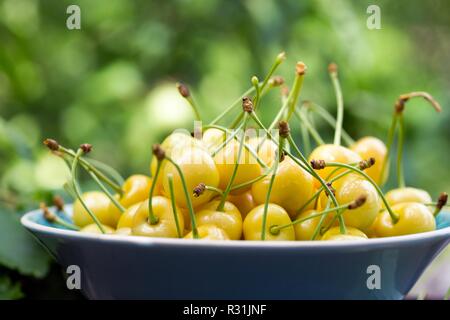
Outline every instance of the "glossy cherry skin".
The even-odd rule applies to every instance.
[[[209,152],[213,152],[214,151],[225,141],[226,137],[226,133],[219,129],[215,128],[209,128],[203,132],[202,138],[202,142]]]
[[[120,212],[115,210],[110,210],[110,200],[107,195],[102,192],[94,191],[84,193],[81,197],[87,206],[92,212],[96,216],[100,223],[106,225],[110,227],[115,228],[120,217]],[[73,214],[72,218],[75,225],[82,227],[86,226],[95,222],[84,208],[78,198],[73,205]]]
[[[226,201],[224,207],[224,211],[218,211],[217,208],[221,200],[215,200],[202,206],[196,213],[196,221],[198,226],[205,225],[214,225],[220,228],[225,231],[231,240],[237,240],[241,239],[242,233],[242,218],[241,214],[236,206],[230,202]]]
[[[386,193],[385,197],[388,203],[392,206],[396,204],[408,202],[416,202],[424,204],[432,203],[432,199],[430,195],[427,191],[415,188],[409,187],[404,188],[399,188],[391,190]],[[433,207],[427,207],[432,213],[433,211]]]
[[[361,240],[368,239],[367,235],[361,231],[356,228],[351,227],[347,227],[347,232],[346,234],[342,234],[341,235],[339,226],[338,226],[331,228],[322,236],[321,240]]]
[[[253,197],[251,191],[248,191],[238,195],[229,195],[226,200],[234,204],[238,209],[241,214],[243,219],[244,219],[248,212],[252,210],[253,208],[257,206],[256,202],[255,202]]]
[[[197,197],[193,197],[192,190],[201,183],[214,187],[218,187],[219,183],[219,173],[215,164],[211,156],[205,150],[198,148],[186,148],[183,153],[173,157],[173,159],[180,167],[184,177],[192,204],[196,207],[203,204],[207,203],[215,194],[211,191],[206,190],[204,193]],[[170,186],[167,178],[169,174],[173,176],[173,181],[175,200],[178,206],[184,208],[188,207],[183,187],[181,178],[175,166],[171,163],[167,163],[162,171],[163,181],[164,195],[170,195]]]
[[[138,209],[141,205],[144,202],[139,202],[129,207],[124,211],[119,220],[117,225],[117,229],[128,228],[132,228],[134,218]]]
[[[326,162],[338,162],[346,164],[352,164],[357,163],[363,159],[355,152],[347,148],[338,145],[326,144],[319,146],[313,150],[309,157],[309,161],[314,160],[323,160]],[[322,179],[327,179],[330,174],[337,168],[334,167],[327,167],[323,169],[316,170],[319,175]],[[345,170],[346,169],[340,169],[331,177],[333,177]],[[320,186],[320,182],[316,180],[315,181],[316,188]]]
[[[226,232],[222,229],[214,225],[203,225],[198,227],[198,235],[200,240],[230,240]],[[193,239],[193,233],[191,232],[184,237],[186,239]]]
[[[300,167],[292,160],[287,157],[279,164],[270,195],[270,202],[281,206],[288,212],[291,217],[295,217],[298,209],[302,207],[312,196],[314,193],[314,179],[310,174]],[[252,185],[252,195],[256,203],[261,204],[265,202],[271,179],[271,175],[269,175],[263,179],[256,182]],[[313,203],[307,208],[312,208]]]
[[[363,205],[358,208],[351,210],[347,210],[343,213],[343,217],[347,226],[353,227],[364,231],[372,225],[381,209],[381,200],[374,186],[367,180],[355,174],[350,174],[342,178],[336,189],[336,199],[340,205],[341,204],[349,203],[361,196],[365,196],[366,200]]]
[[[158,220],[157,224],[149,224],[149,211],[148,200],[144,201],[137,210],[134,216],[132,230],[133,235],[152,237],[163,237],[174,238],[178,236],[176,225],[176,221],[173,214],[173,209],[170,200],[162,196],[154,196],[152,200],[153,211]],[[180,231],[182,233],[184,229],[184,220],[183,215],[177,207],[177,214]]]
[[[231,178],[238,157],[239,143],[235,140],[233,140],[224,147],[221,151],[217,153],[214,159],[220,178],[219,189],[225,190]],[[236,176],[233,182],[232,186],[234,186],[251,181],[261,175],[262,170],[255,157],[254,157],[243,147],[238,167]],[[232,194],[240,194],[250,189],[250,186],[238,189],[232,192]]]
[[[432,231],[436,229],[436,225],[435,218],[427,207],[421,203],[413,202],[405,202],[391,206],[393,212],[397,215],[399,219],[397,223],[394,223],[386,209],[380,213],[375,222],[374,229],[377,237],[385,237],[398,236]]]
[[[92,224],[87,225],[80,229],[80,232],[85,233],[98,234],[102,234],[102,232],[98,226],[94,223]],[[103,228],[105,232],[105,234],[112,234],[116,231],[114,229],[106,225],[102,225]]]
[[[371,158],[371,157],[375,159],[375,163],[372,167],[365,169],[365,173],[367,173],[376,183],[380,185],[384,183],[388,176],[388,165],[382,178],[382,173],[383,165],[386,159],[387,153],[387,148],[383,141],[379,139],[374,137],[368,136],[369,137],[364,137],[355,142],[355,144],[351,146],[351,150],[355,152],[364,160]]]
[[[265,237],[265,241],[272,241],[295,240],[295,233],[294,228],[292,225],[286,228],[282,229],[276,234],[272,234],[270,230],[272,226],[279,226],[291,223],[291,220],[287,212],[281,207],[275,204],[269,203],[267,214]],[[263,204],[256,207],[248,213],[244,221],[243,227],[244,237],[245,240],[261,240],[264,209],[264,204]]]

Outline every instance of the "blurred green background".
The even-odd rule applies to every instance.
[[[252,74],[263,78],[279,51],[286,51],[288,59],[276,73],[284,76],[288,84],[292,82],[295,62],[300,59],[307,64],[308,70],[301,98],[315,101],[335,114],[335,99],[326,66],[333,61],[338,64],[345,102],[345,128],[355,138],[373,134],[385,140],[395,100],[399,94],[417,90],[429,91],[442,105],[444,110],[438,116],[423,100],[411,101],[406,114],[407,134],[405,158],[407,184],[427,189],[434,197],[442,190],[450,191],[450,174],[447,165],[450,161],[449,93],[450,76],[450,1],[331,1],[266,0],[228,1],[211,0],[145,1],[114,0],[102,1],[71,1],[1,0],[0,5],[0,298],[79,297],[64,290],[63,279],[48,257],[22,229],[17,221],[18,213],[37,206],[39,201],[60,190],[67,176],[64,165],[43,147],[42,139],[52,137],[69,147],[76,148],[80,143],[89,142],[95,146],[93,156],[113,166],[125,175],[136,172],[148,173],[151,146],[177,127],[192,129],[193,114],[176,90],[175,81],[188,83],[207,122],[249,87]],[[367,8],[372,3],[381,7],[382,30],[369,30],[366,26]],[[263,102],[261,113],[267,123],[279,107],[279,92],[272,92]],[[68,30],[66,9],[72,3],[81,7],[81,30]],[[332,133],[323,123],[317,122],[320,132],[331,141]]]

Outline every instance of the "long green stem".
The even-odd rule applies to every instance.
[[[296,108],[298,99],[299,98],[302,87],[303,86],[304,74],[301,74],[297,73],[295,79],[291,93],[292,93],[291,97],[288,101],[289,103],[288,108],[288,112],[286,117],[284,120],[288,122],[293,114]]]
[[[270,197],[275,179],[277,172],[280,156],[282,154],[283,150],[283,142],[284,138],[280,137],[280,141],[278,149],[278,151],[276,154],[275,159],[273,165],[273,169],[271,177],[269,183],[265,201],[264,206],[262,225],[261,238],[264,241],[266,237],[266,228],[267,222],[268,208],[270,201]]]
[[[83,149],[78,149],[73,159],[71,167],[72,185],[77,198],[80,202],[83,207],[93,220],[101,232],[101,233],[105,234],[105,231],[102,225],[96,216],[86,204],[82,198],[82,192],[80,187],[76,179],[77,169],[78,163],[80,158],[83,153]]]
[[[201,121],[201,117],[196,103],[192,96],[190,94],[190,96],[186,98],[186,99],[190,105],[195,115],[195,119],[198,121]]]
[[[350,203],[343,205],[329,209],[326,209],[320,212],[321,213],[314,214],[310,216],[292,221],[291,223],[279,226],[274,226],[270,228],[271,232],[276,232],[278,231],[303,222],[326,214],[336,211],[338,216],[339,214],[340,216],[343,212],[343,211],[347,210]]]
[[[394,224],[398,222],[398,216],[393,212],[382,191],[379,186],[375,183],[371,177],[361,170],[350,165],[345,164],[341,163],[331,162],[327,162],[326,165],[328,167],[339,167],[348,169],[362,176],[373,185],[379,195],[380,196],[394,223]]]
[[[79,227],[73,224],[68,222],[61,218],[57,216],[56,215],[54,222],[54,223],[62,226],[68,229],[75,230],[75,231],[79,231],[80,229]]]
[[[327,219],[328,214],[322,216],[321,217],[318,224],[315,229],[311,238],[311,240],[315,240],[316,238],[319,234],[322,228],[323,222],[324,224],[326,217]],[[330,207],[331,202],[329,198],[328,198],[327,202],[326,207],[325,209],[329,209]]]
[[[387,152],[383,162],[381,172],[381,177],[385,177],[386,171],[390,163],[390,156],[392,149],[392,147],[394,140],[396,130],[398,121],[397,113],[394,113],[392,120],[392,122],[388,132],[387,145],[386,144]],[[384,182],[383,183],[381,186],[383,186]]]
[[[157,165],[154,177],[153,178],[154,183],[151,184],[151,188],[150,188],[148,200],[149,212],[149,222],[152,226],[153,225],[157,224],[159,220],[157,216],[154,215],[152,200],[156,185],[156,182],[159,176],[161,170],[162,162],[164,160],[157,160]]]
[[[191,220],[192,231],[194,239],[198,239],[198,232],[195,215],[192,203],[185,179],[184,175],[179,165],[172,159],[166,155],[165,159],[172,163],[176,169],[180,177],[182,184],[183,189],[188,207],[189,212]]]
[[[220,189],[212,186],[206,185],[205,186],[205,190],[211,191],[216,193],[222,197],[223,197],[223,191]]]
[[[321,106],[316,103],[310,101],[306,101],[302,103],[303,106],[307,105],[307,108],[313,112],[314,112],[334,129],[336,130],[336,120],[325,108]],[[342,137],[347,146],[352,146],[355,142],[349,134],[342,128]]]
[[[91,177],[102,190],[121,213],[122,213],[126,210],[125,209],[109,191],[103,184],[97,176],[91,171],[89,171],[89,174]]]
[[[302,127],[306,127],[306,128],[313,138],[318,145],[321,145],[325,143],[323,139],[322,139],[320,135],[317,131],[312,125],[307,118],[305,114],[296,109],[295,111],[295,115],[297,116],[300,121],[302,125]]]
[[[94,166],[89,163],[88,161],[81,157],[79,157],[79,162],[84,169],[88,171],[92,171],[98,178],[110,186],[113,190],[121,195],[123,194],[123,191],[121,187],[109,178]],[[58,150],[67,155],[73,158],[74,158],[76,154],[75,153],[74,151],[61,146],[60,145]]]
[[[273,167],[272,167],[265,173],[253,179],[243,183],[235,185],[231,188],[231,191],[237,190],[243,188],[250,186],[254,183],[259,181],[263,179],[269,175],[273,170]]]
[[[173,177],[172,175],[168,175],[168,178],[167,176],[169,186],[171,203],[172,207],[173,214],[176,226],[178,238],[181,238],[182,236],[180,229],[178,216],[176,204],[175,200],[175,196],[173,182]]]
[[[236,107],[239,106],[242,101],[243,98],[251,94],[255,89],[253,86],[246,91],[238,98],[228,107],[220,114],[213,120],[209,123],[209,125],[213,125],[217,123],[230,112]]]
[[[242,138],[241,136],[237,157],[236,162],[234,165],[233,171],[230,178],[226,188],[224,192],[220,202],[217,208],[218,211],[223,211],[226,200],[228,196],[231,191],[232,185],[236,177],[238,169],[239,169],[240,161],[245,141],[245,137],[247,125],[250,118],[249,117],[247,112],[244,112],[243,127]]]
[[[225,141],[220,145],[211,153],[211,157],[214,157],[221,150],[232,140],[233,140],[243,127],[244,123],[243,123],[229,135],[227,135],[227,137]]]
[[[252,155],[263,168],[267,169],[268,167],[266,163],[259,157],[257,153],[249,144],[245,143],[244,142],[244,146],[247,151]],[[220,130],[229,135],[232,134],[232,131],[224,127],[216,125],[209,125],[202,127],[205,129],[210,128],[214,128]]]
[[[402,164],[403,158],[404,139],[405,135],[405,128],[403,116],[404,115],[400,114],[398,116],[398,121],[399,129],[398,133],[397,150],[397,179],[398,187],[400,188],[404,188],[406,184],[405,183],[404,173],[403,168],[403,162]]]
[[[334,144],[336,145],[340,145],[341,143],[341,138],[343,122],[344,110],[343,96],[338,77],[336,70],[335,72],[330,72],[330,75],[333,85],[336,96],[337,104],[337,116],[335,133],[334,140]]]

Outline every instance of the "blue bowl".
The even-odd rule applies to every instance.
[[[397,237],[350,241],[318,241],[274,242],[252,241],[207,241],[86,234],[52,227],[43,218],[39,209],[23,215],[21,222],[49,251],[64,268],[73,265],[79,266],[81,273],[81,290],[89,299],[403,299],[425,269],[450,241],[450,226],[431,232]]]

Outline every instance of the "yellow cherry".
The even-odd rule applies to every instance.
[[[225,146],[222,150],[218,152],[214,158],[220,177],[219,189],[225,190],[230,180],[238,156],[239,146],[239,142],[233,140]],[[243,148],[242,151],[238,167],[236,176],[232,185],[233,186],[248,182],[260,176],[262,170],[255,157],[253,157],[247,149]],[[249,190],[250,186],[232,191],[232,194],[239,194]]]
[[[276,152],[277,154],[278,147],[272,140],[264,138],[252,137],[254,138],[249,139],[248,143],[247,144],[256,152],[258,156],[267,166],[271,166],[272,165],[275,158]],[[262,143],[260,142],[263,141]]]
[[[295,236],[296,240],[311,240],[318,225],[321,219],[321,216],[316,216],[318,217],[311,218],[301,222],[294,225]],[[304,219],[318,214],[320,212],[317,210],[307,210],[298,215],[295,220]],[[330,213],[324,220],[323,226],[331,219],[332,214]]]
[[[120,212],[115,210],[110,210],[110,200],[107,195],[102,192],[93,191],[84,193],[81,197],[86,205],[92,212],[96,216],[100,223],[111,227],[115,228],[120,217]],[[73,214],[72,218],[75,225],[82,227],[86,226],[95,222],[84,208],[78,198],[73,205]]]
[[[203,132],[202,139],[202,141],[206,148],[211,152],[213,152],[217,148],[225,141],[226,137],[226,133],[219,129],[215,128],[210,128]]]
[[[139,202],[129,207],[124,211],[119,220],[117,225],[117,229],[127,228],[131,228],[133,225],[133,220],[138,208],[139,208],[142,203],[143,202]]]
[[[115,232],[114,234],[118,235],[122,235],[131,236],[132,234],[132,229],[130,228],[118,228]]]
[[[257,205],[252,195],[251,191],[248,191],[238,195],[228,195],[227,200],[235,205],[238,209],[241,214],[243,219],[244,219],[248,212],[250,211]]]
[[[198,227],[198,233],[199,239],[206,240],[230,240],[226,232],[222,229],[214,225],[203,225]],[[193,233],[191,232],[184,237],[186,239],[193,239]]]
[[[352,210],[346,210],[343,214],[344,219],[347,226],[353,227],[364,231],[372,225],[376,218],[381,208],[381,200],[374,186],[370,182],[355,174],[350,174],[342,178],[336,190],[336,200],[341,204],[349,203],[361,196],[365,196],[366,200],[362,206]]]
[[[224,211],[218,211],[217,208],[221,200],[215,200],[202,206],[196,214],[196,221],[198,226],[205,225],[214,225],[224,230],[227,234],[231,240],[237,240],[241,239],[242,233],[242,218],[241,214],[236,206],[230,202],[226,201],[224,207]]]
[[[148,198],[152,182],[151,178],[147,176],[138,174],[130,176],[126,179],[122,187],[123,193],[121,197],[118,195],[115,196],[119,203],[125,208],[127,208],[135,204],[143,201]],[[114,203],[110,202],[110,211],[116,211],[116,214],[120,215],[120,211]]]
[[[287,212],[281,207],[275,204],[269,203],[268,207],[265,232],[265,240],[281,241],[286,240],[295,240],[295,233],[293,225],[280,230],[274,234],[270,231],[271,227],[276,226],[280,226],[290,224],[291,220]],[[245,240],[261,240],[264,209],[264,204],[263,204],[256,207],[249,212],[244,220],[243,227],[244,236]]]
[[[98,234],[102,234],[102,232],[98,226],[96,225],[98,224],[92,223],[94,224],[89,224],[80,229],[80,232],[85,233]],[[116,231],[112,228],[106,225],[102,225],[103,228],[105,232],[105,234],[111,234],[115,232]]]
[[[351,150],[357,153],[362,159],[366,160],[372,157],[375,159],[375,164],[369,168],[364,171],[378,184],[382,184],[386,181],[388,174],[388,165],[382,178],[382,171],[381,173],[387,154],[387,150],[386,146],[380,139],[373,137],[368,136],[360,139],[351,146]]]
[[[174,238],[178,236],[176,225],[176,221],[173,214],[173,210],[170,199],[160,196],[156,196],[152,198],[152,204],[153,212],[158,221],[156,224],[149,224],[149,205],[148,200],[144,201],[139,207],[136,212],[133,221],[132,231],[133,235],[152,237],[170,237]],[[180,231],[182,233],[184,229],[184,223],[183,216],[178,207],[177,209],[177,214]]]
[[[175,132],[166,137],[166,138],[161,144],[162,151],[164,149],[165,154],[171,157],[176,157],[184,152],[185,149],[196,148],[205,149],[203,143],[199,140],[195,139],[190,135],[186,133],[182,132]],[[161,174],[160,174],[156,182],[155,180],[157,194],[163,194],[163,178]],[[157,167],[157,161],[156,157],[153,157],[150,166],[150,171],[153,177],[155,175]],[[161,168],[161,173],[164,167],[167,163],[167,161],[163,161]]]
[[[348,227],[346,228],[347,230],[346,234],[341,234],[340,231],[340,227],[336,226],[331,228],[322,236],[321,240],[355,240],[368,239],[367,235],[363,232],[357,229],[358,228]]]
[[[394,224],[386,209],[380,213],[375,222],[374,228],[375,232],[378,237],[383,237],[398,236],[432,231],[436,229],[435,218],[426,206],[420,203],[414,202],[405,202],[394,205],[391,207],[393,211],[398,217],[398,222]]]
[[[399,188],[391,190],[386,193],[385,197],[389,205],[393,206],[393,205],[401,203],[410,202],[416,202],[424,204],[431,203],[432,199],[429,193],[423,190],[415,188],[409,187],[404,188]],[[429,210],[433,211],[433,208],[429,208]]]
[[[309,157],[309,161],[314,160],[323,160],[326,162],[338,162],[346,164],[353,164],[358,162],[362,160],[360,156],[355,152],[347,148],[337,145],[326,144],[319,146],[313,150]],[[332,167],[326,167],[326,168],[316,171],[322,179],[326,179],[336,168]],[[340,173],[346,169],[339,169],[332,177]],[[320,186],[319,181],[315,180],[315,185]]]
[[[281,206],[288,212],[291,217],[295,217],[298,209],[302,207],[312,196],[314,193],[314,179],[311,175],[289,158],[285,156],[285,159],[279,164],[270,195],[270,202]],[[252,186],[252,194],[256,203],[261,204],[265,202],[270,183],[271,177],[270,175],[256,182]],[[314,204],[312,202],[310,209]]]
[[[186,183],[187,189],[192,191],[197,186],[201,183],[209,186],[216,187],[219,185],[219,174],[215,164],[211,156],[205,150],[198,148],[185,148],[182,154],[174,155],[172,159],[179,165],[184,176]],[[175,200],[178,206],[183,208],[187,208],[187,199],[186,199],[180,176],[175,166],[164,159],[166,163],[162,172],[163,180],[164,193],[169,196],[170,192],[169,183],[167,178],[169,174],[173,176],[173,181]],[[190,196],[193,206],[196,207],[208,202],[214,195],[213,191],[205,190],[200,196],[194,197],[191,192]]]

